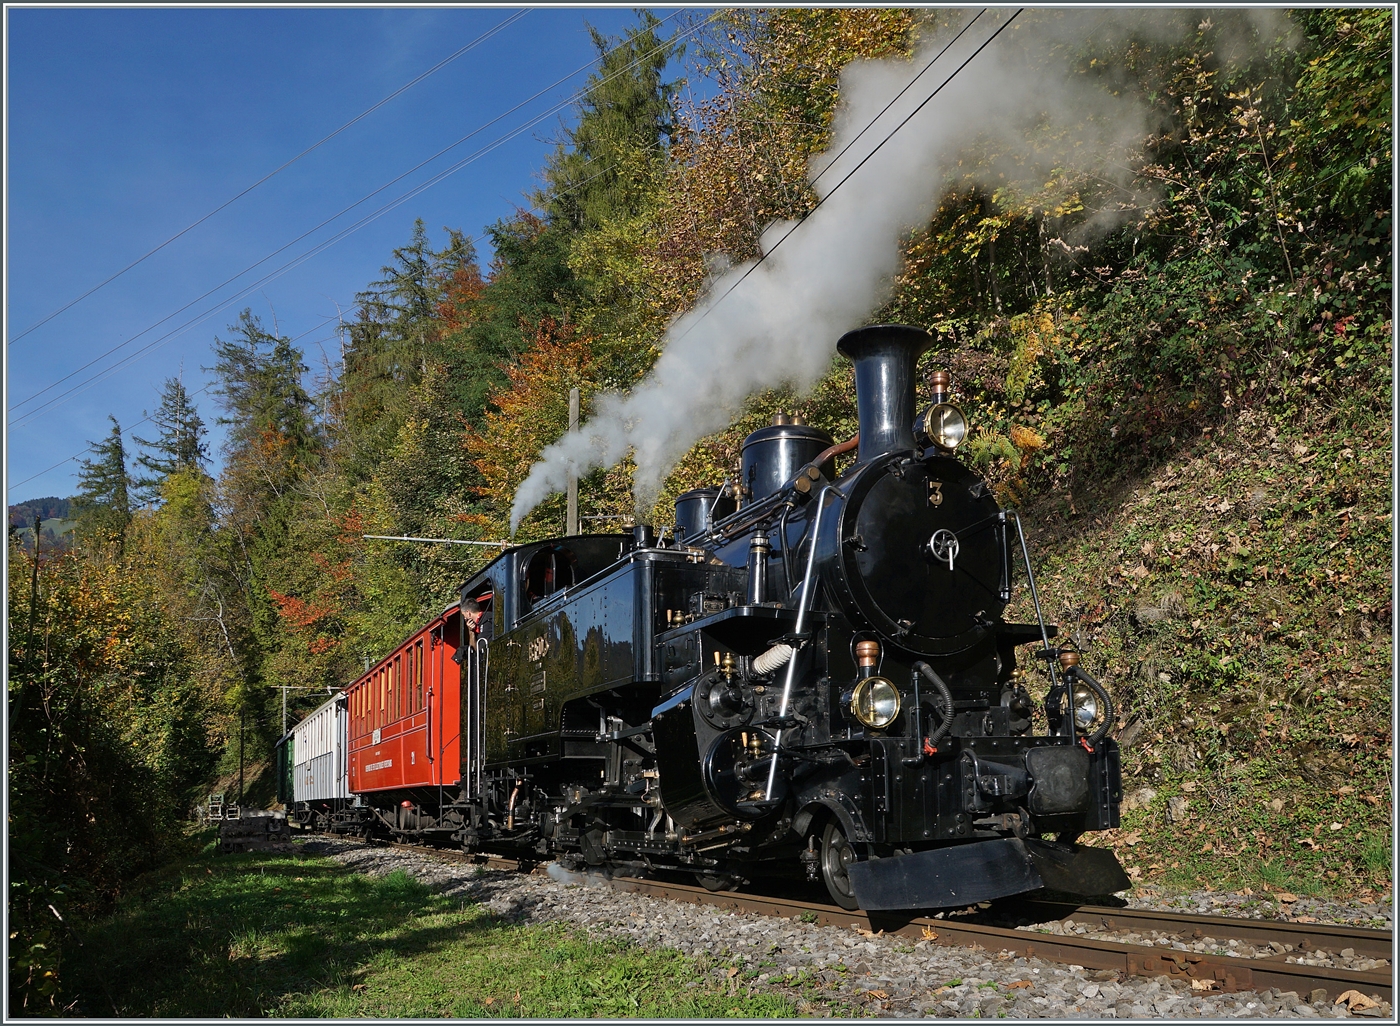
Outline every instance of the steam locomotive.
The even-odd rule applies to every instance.
[[[1101,896],[1130,886],[1112,852],[1075,843],[1083,833],[1118,826],[1121,783],[1111,698],[1043,620],[1020,521],[954,453],[968,429],[942,372],[933,374],[933,403],[916,413],[913,370],[934,339],[918,328],[881,324],[847,333],[837,347],[854,362],[860,434],[839,446],[828,433],[782,415],[743,442],[741,479],[681,495],[670,541],[639,525],[631,535],[574,535],[512,547],[461,586],[460,602],[345,691],[346,795],[316,812],[331,828],[439,838],[467,849],[570,864],[682,870],[716,891],[800,868],[842,907],[887,910],[953,907],[1044,888]],[[1021,569],[1039,622],[1010,623],[1001,618]],[[1049,688],[1038,709],[1016,657],[1026,645]],[[838,477],[833,459],[858,444],[855,462]],[[443,672],[448,653],[462,670]]]

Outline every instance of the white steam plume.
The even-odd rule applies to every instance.
[[[671,324],[652,373],[628,395],[604,394],[587,423],[548,447],[516,493],[510,528],[549,494],[566,488],[570,468],[581,474],[635,455],[634,493],[640,510],[651,506],[671,467],[698,439],[727,427],[751,394],[783,385],[806,391],[827,371],[837,338],[861,324],[887,300],[901,261],[900,236],[927,223],[952,175],[969,171],[957,163],[972,145],[1016,157],[979,172],[989,186],[1019,180],[1042,182],[1053,167],[1119,162],[1124,146],[1137,146],[1147,130],[1148,111],[1125,89],[1115,95],[1099,81],[1072,72],[1055,46],[1093,34],[1098,41],[1123,32],[1166,39],[1188,28],[1182,15],[1083,13],[1024,14],[957,74],[953,74],[1013,14],[1005,11],[987,11],[927,72],[923,70],[953,35],[953,30],[923,44],[912,60],[855,62],[841,71],[839,109],[831,148],[812,162],[809,172],[822,203],[802,223],[773,223],[762,236],[763,262],[736,265],[713,284],[705,300]],[[916,113],[915,109],[952,74],[948,84]]]

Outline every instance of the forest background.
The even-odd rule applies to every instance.
[[[1188,12],[1192,27],[1170,46],[1128,33],[1111,44],[1084,41],[1066,55],[1085,76],[1112,72],[1157,115],[1125,191],[1091,162],[1060,168],[1036,189],[950,181],[932,221],[909,232],[891,300],[869,318],[928,326],[941,340],[919,371],[948,367],[973,429],[964,454],[1027,522],[1044,604],[1117,697],[1126,791],[1123,828],[1104,836],[1138,881],[1350,894],[1388,892],[1391,884],[1392,16],[1387,9],[1297,10],[1270,28],[1241,12]],[[177,380],[168,381],[149,437],[97,440],[70,505],[73,544],[9,542],[9,969],[15,1008],[49,1007],[60,990],[66,918],[100,913],[138,875],[178,851],[181,821],[209,789],[232,786],[242,754],[252,781],[281,732],[284,694],[294,722],[445,604],[490,550],[368,541],[366,534],[485,540],[506,538],[510,498],[534,461],[566,429],[569,388],[581,389],[585,419],[598,395],[634,386],[655,362],[668,322],[702,296],[716,257],[754,258],[764,226],[812,209],[806,162],[829,142],[840,69],[854,59],[908,56],[920,32],[957,11],[745,10],[710,17],[684,41],[687,73],[712,79],[711,99],[689,105],[662,72],[679,49],[644,12],[625,39],[595,39],[604,59],[527,208],[485,229],[494,255],[483,269],[465,232],[418,225],[344,324],[341,363],[313,374],[294,345],[247,312],[213,343],[218,410],[200,412]],[[648,520],[666,525],[675,494],[731,474],[743,436],[783,408],[846,438],[856,429],[851,365],[834,356],[829,374],[810,393],[765,392],[725,431],[701,441],[679,463]],[[626,463],[581,481],[584,530],[615,530],[636,518]],[[556,494],[523,520],[517,542],[563,533],[564,497]],[[206,415],[230,427],[217,478],[203,436]],[[1078,230],[1110,211],[1115,229],[1093,235]]]

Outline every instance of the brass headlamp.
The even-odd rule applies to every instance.
[[[901,706],[900,692],[893,683],[875,672],[880,653],[880,644],[874,641],[860,641],[855,647],[857,658],[859,679],[851,694],[850,707],[852,715],[866,728],[881,730],[892,724],[899,714]]]
[[[916,441],[923,447],[933,446],[951,453],[965,440],[967,433],[967,422],[963,411],[950,401],[950,375],[945,371],[935,371],[930,378],[933,389],[932,403],[921,412],[916,419],[913,429]]]

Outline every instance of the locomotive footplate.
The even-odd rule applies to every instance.
[[[1106,895],[1128,888],[1131,884],[1112,851],[1034,839],[995,839],[855,863],[847,869],[859,906],[867,911],[954,908],[1044,888],[1082,896]]]

